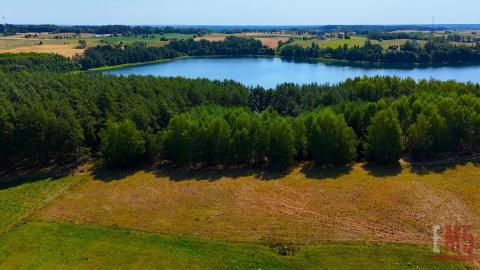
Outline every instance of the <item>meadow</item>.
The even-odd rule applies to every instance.
[[[267,169],[193,170],[164,167],[135,170],[112,171],[104,169],[94,169],[68,176],[32,179],[16,184],[4,183],[0,192],[0,211],[3,233],[0,239],[0,269],[50,269],[54,268],[129,269],[383,269],[387,266],[391,269],[470,269],[476,266],[458,263],[432,262],[430,224],[457,222],[467,222],[475,227],[479,226],[480,197],[478,193],[480,168],[477,163],[465,163],[456,165],[414,166],[404,163],[397,167],[381,168],[358,164],[354,166],[335,169],[319,169],[306,164],[282,172]]]
[[[464,265],[453,263],[433,263],[429,254],[430,248],[407,245],[377,244],[320,244],[296,247],[295,253],[290,256],[278,255],[278,247],[254,243],[237,243],[217,241],[206,241],[114,228],[106,228],[94,225],[78,225],[58,223],[49,223],[34,221],[21,225],[0,240],[0,269],[173,269],[371,269],[384,269],[387,264],[389,269],[468,269]]]

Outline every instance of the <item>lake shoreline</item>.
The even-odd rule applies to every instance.
[[[199,57],[185,57],[132,65],[128,65],[97,69],[97,72],[106,74],[124,76],[133,75],[167,77],[183,77],[193,79],[199,78],[219,81],[228,80],[236,81],[246,86],[254,87],[259,86],[270,89],[284,83],[307,84],[315,83],[320,84],[335,84],[351,78],[362,77],[389,76],[403,78],[411,78],[417,81],[433,79],[443,81],[454,80],[466,83],[480,83],[480,79],[476,74],[480,74],[480,66],[463,65],[449,66],[430,66],[383,64],[348,63],[337,61],[305,61],[305,59],[290,59],[271,56],[267,57],[253,56],[248,57],[210,56],[203,56]]]
[[[207,55],[205,56],[183,56],[170,59],[161,59],[153,61],[130,63],[118,65],[94,68],[86,70],[85,72],[93,72],[104,71],[129,67],[163,63],[184,59],[207,58],[213,59],[216,58],[276,58],[289,61],[304,63],[319,63],[336,64],[355,67],[356,66],[360,66],[384,68],[392,67],[417,68],[430,68],[453,67],[480,66],[480,63],[473,62],[471,63],[444,64],[426,63],[395,63],[379,62],[357,61],[353,61],[340,59],[322,58],[299,58],[283,57],[276,55],[246,55],[242,56],[222,55]]]

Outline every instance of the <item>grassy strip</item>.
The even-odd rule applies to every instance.
[[[409,245],[377,244],[323,244],[298,247],[295,254],[291,256],[279,256],[276,248],[254,243],[243,244],[215,241],[202,241],[120,229],[109,229],[97,226],[36,222],[31,222],[20,226],[0,239],[0,269],[171,269],[388,269],[467,269],[464,265],[458,263],[432,262],[429,248]]]
[[[176,60],[183,58],[187,58],[185,57],[177,57],[179,58],[169,59],[162,59],[154,61],[145,62],[133,63],[119,65],[111,66],[107,66],[90,69],[89,68],[88,72],[96,72],[109,70],[122,68],[136,66],[142,65],[153,64],[168,62]]]
[[[33,214],[36,210],[57,198],[75,187],[83,181],[83,177],[75,177],[54,178],[47,178],[40,180],[36,180],[21,182],[12,182],[2,183],[0,186],[0,235],[4,234]]]

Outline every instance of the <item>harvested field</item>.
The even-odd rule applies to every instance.
[[[213,36],[209,36],[197,37],[194,39],[195,41],[206,40],[213,42],[214,41],[224,41],[226,37],[227,36],[211,35]]]
[[[54,53],[62,55],[66,57],[72,57],[77,54],[83,54],[84,50],[82,49],[77,49],[75,44],[64,44],[60,45],[48,45],[20,47],[14,48],[12,49],[0,50],[0,53],[26,53],[30,52],[39,53]]]
[[[327,171],[305,166],[283,174],[260,171],[205,171],[193,172],[169,169],[161,169],[148,172],[125,172],[119,175],[106,171],[93,173],[87,181],[75,191],[66,195],[39,212],[36,218],[47,221],[56,221],[80,224],[96,224],[212,240],[255,241],[305,243],[316,243],[330,240],[341,241],[373,241],[426,244],[430,244],[432,226],[436,224],[472,224],[474,228],[480,228],[480,168],[477,163],[447,167],[423,168],[408,165],[385,169],[358,166]],[[477,230],[474,238],[480,239]]]
[[[262,44],[268,47],[273,48],[277,48],[278,46],[278,42],[280,41],[285,42],[289,40],[289,37],[273,37],[275,36],[269,37],[256,37],[247,35],[243,35],[243,36],[252,37],[262,42]],[[194,39],[197,41],[201,40],[216,41],[221,41],[225,40],[226,35],[208,35],[210,36],[198,37]]]
[[[268,47],[276,49],[278,46],[278,44],[280,41],[285,42],[289,40],[289,38],[288,37],[284,37],[282,38],[256,38],[256,39],[261,41],[263,45],[267,46]]]

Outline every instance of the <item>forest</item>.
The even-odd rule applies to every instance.
[[[141,163],[167,160],[179,166],[260,165],[284,166],[309,159],[322,166],[336,166],[359,161],[367,161],[383,164],[396,163],[402,157],[414,159],[433,159],[452,154],[472,154],[480,149],[480,86],[476,84],[405,79],[393,77],[354,78],[337,85],[306,85],[284,84],[273,89],[249,88],[232,81],[217,81],[133,76],[119,77],[90,73],[15,72],[0,72],[0,162],[6,169],[69,163],[81,157],[89,156],[103,159],[109,167],[126,167]]]
[[[58,72],[65,72],[78,71],[81,69],[81,65],[75,61],[71,61],[65,57],[55,54],[47,54],[25,53],[19,54],[0,54],[0,71],[7,72],[11,72],[25,70],[31,71]]]

